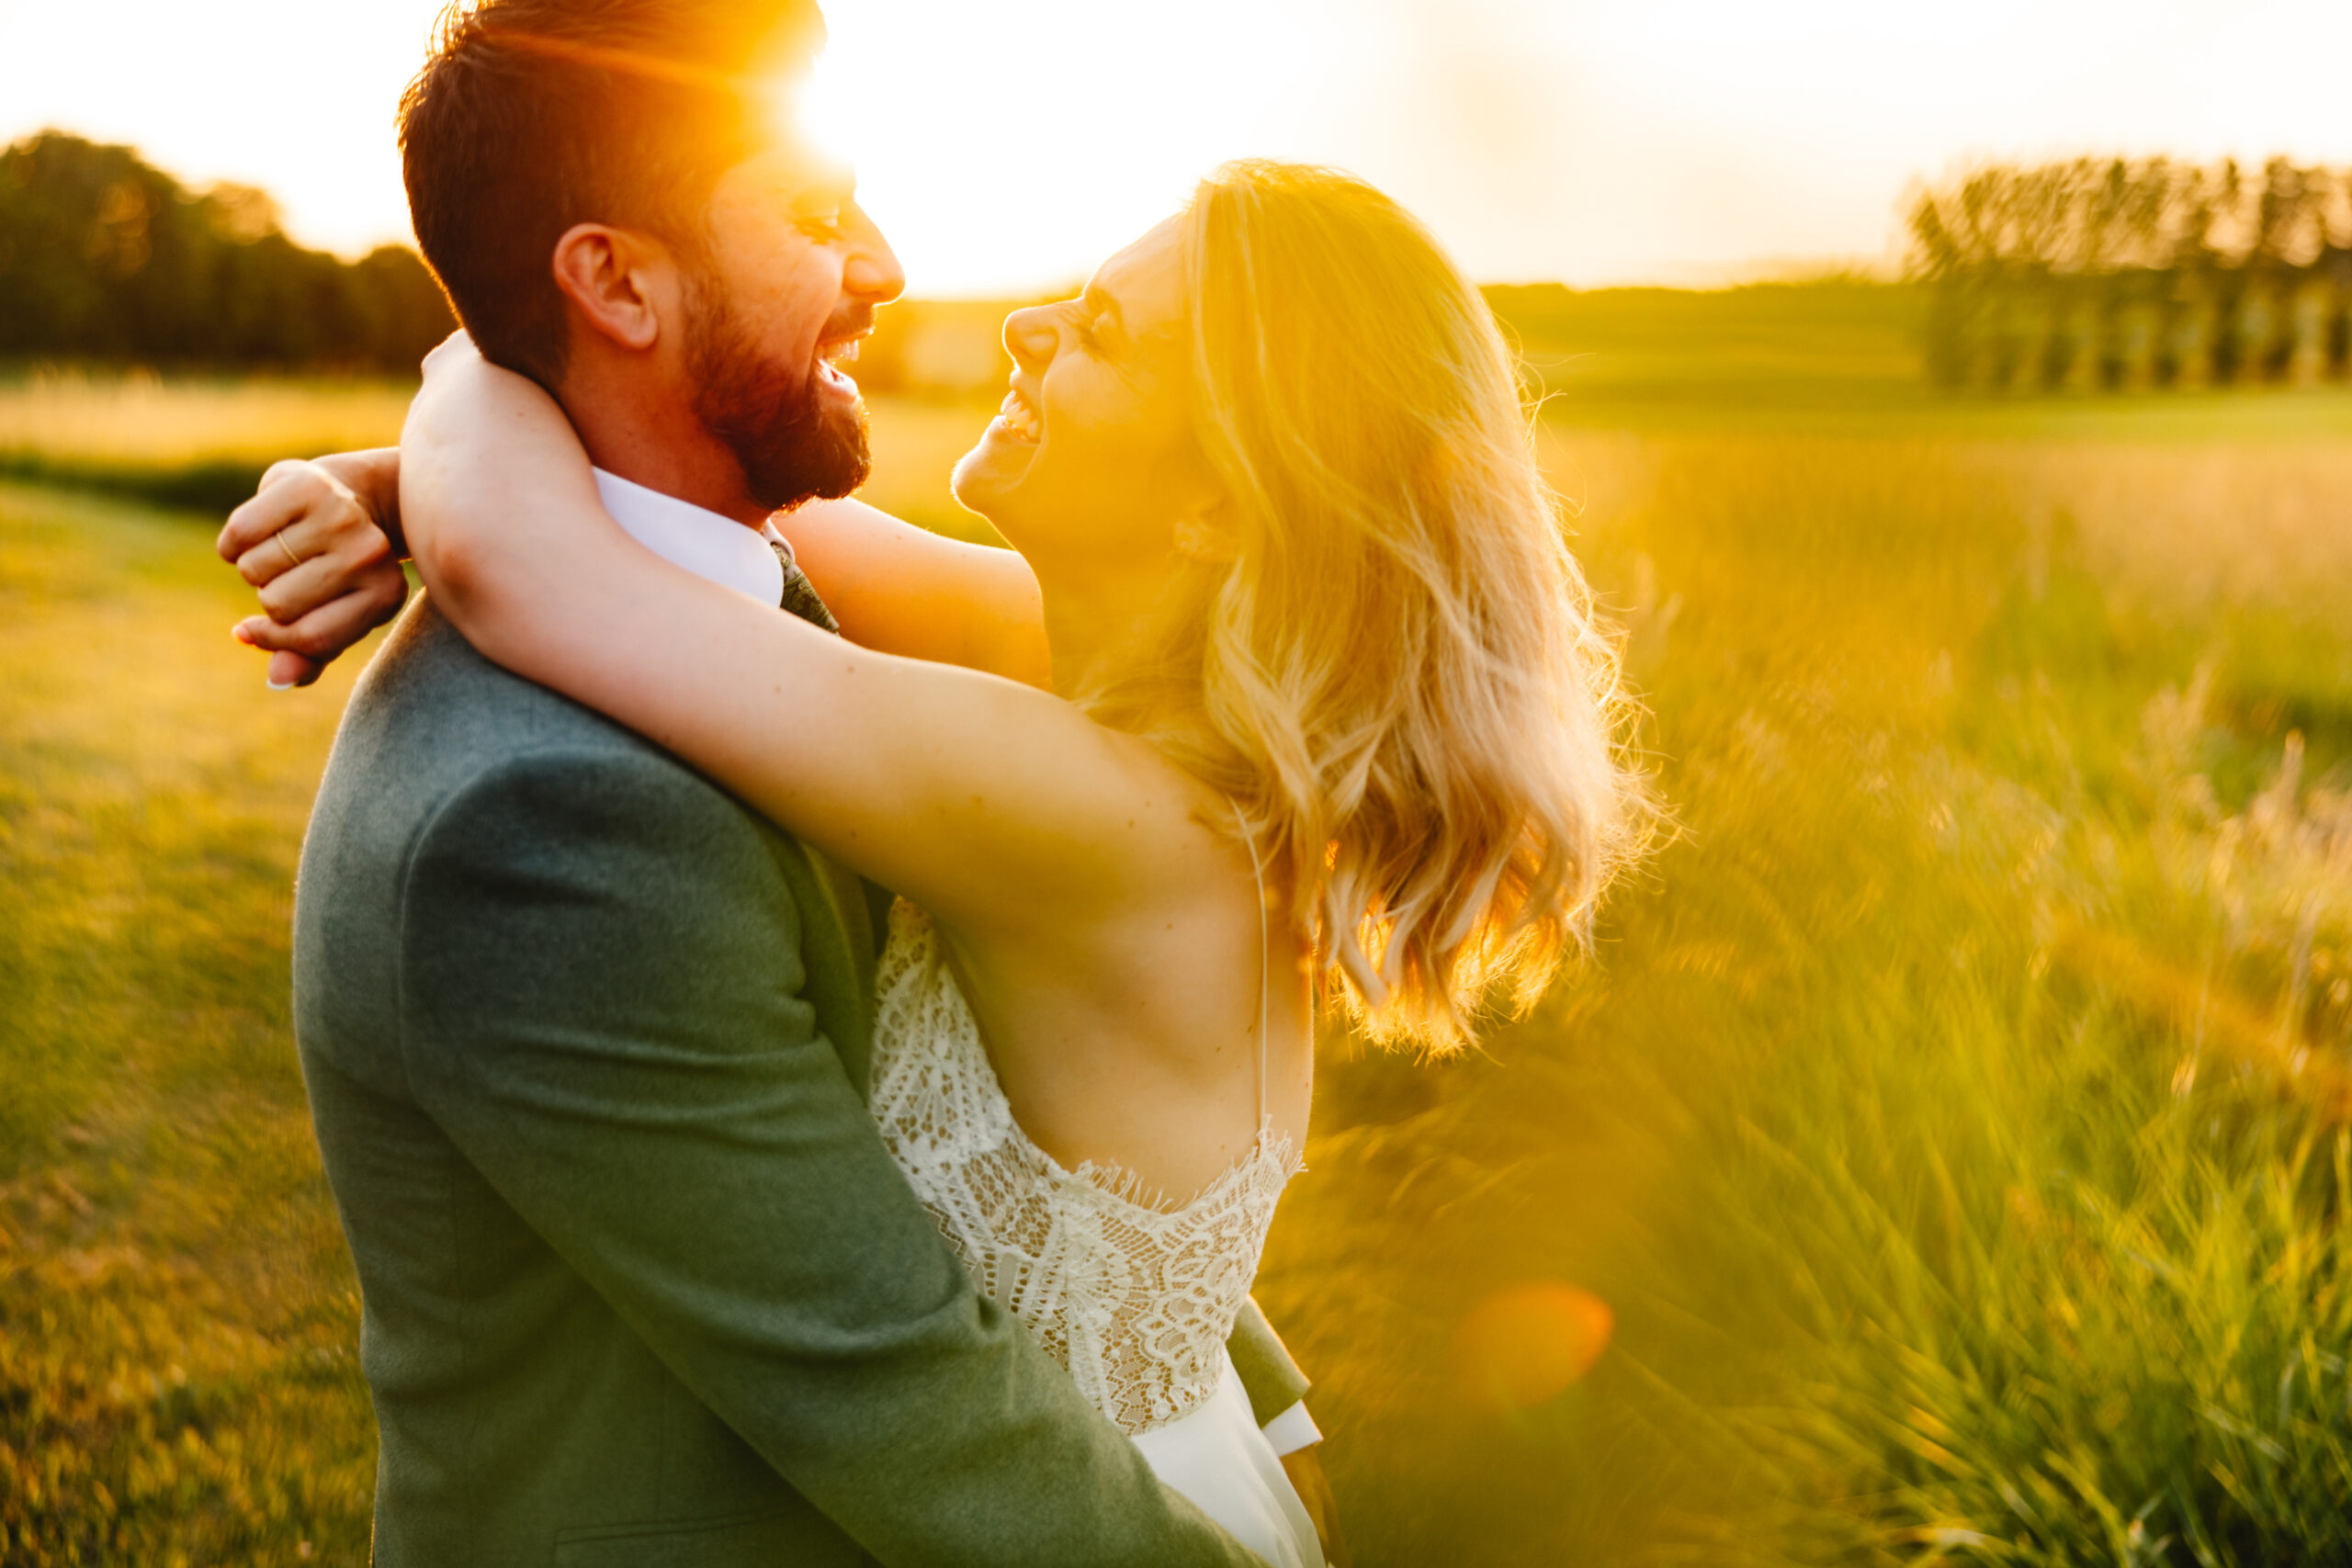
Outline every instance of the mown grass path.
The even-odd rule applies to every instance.
[[[242,599],[191,521],[30,490],[0,487],[0,1561],[11,1563],[364,1562],[372,1486],[373,1429],[356,1363],[357,1300],[315,1150],[288,1029],[288,962],[292,874],[302,826],[341,702],[267,694],[256,660],[227,637]]]

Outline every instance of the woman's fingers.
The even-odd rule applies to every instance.
[[[322,667],[398,614],[406,597],[407,582],[397,565],[389,563],[366,576],[356,587],[332,599],[306,606],[300,615],[288,618],[265,615],[247,618],[233,629],[239,641],[275,653],[292,653]]]
[[[296,498],[301,509],[236,558],[237,570],[259,591],[266,608],[279,620],[287,622],[387,572],[397,570],[389,539],[338,481],[327,491],[314,491],[308,480],[295,480],[278,488],[303,491]]]
[[[248,618],[233,629],[239,641],[271,652],[267,682],[277,690],[311,685],[335,658],[396,614],[406,598],[407,583],[385,535],[346,484],[322,466],[302,460],[277,463],[265,474],[258,493],[230,514],[215,547],[255,590],[265,615]]]
[[[244,558],[254,553],[256,546],[266,541],[307,511],[311,499],[300,487],[285,484],[271,485],[266,475],[264,488],[231,513],[215,544],[222,558],[237,565],[243,574]],[[277,475],[284,465],[271,468],[270,476]]]
[[[330,563],[335,574],[353,580],[392,557],[389,539],[350,488],[324,467],[309,461],[277,464],[265,475],[262,491],[231,515],[218,547],[249,583],[259,589],[317,560]],[[351,586],[348,581],[330,588],[329,597]]]
[[[271,690],[286,690],[309,686],[317,681],[326,667],[324,663],[290,651],[280,651],[272,654],[266,680]]]
[[[341,598],[354,587],[333,557],[318,556],[303,558],[299,566],[292,563],[295,558],[278,546],[293,531],[288,529],[252,553],[266,556],[274,553],[284,558],[259,583],[256,597],[263,610],[280,625],[291,626],[311,612]],[[255,578],[241,559],[240,570],[251,582]]]

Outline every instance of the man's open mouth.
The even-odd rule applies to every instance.
[[[856,384],[842,367],[856,361],[863,333],[847,338],[819,343],[817,354],[817,367],[820,376],[838,385],[854,389]]]

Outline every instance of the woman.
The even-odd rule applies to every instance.
[[[1040,595],[1051,693],[1022,682],[1043,673],[1023,580],[976,560],[955,614],[903,574],[852,570],[867,519],[853,507],[784,522],[854,639],[848,643],[651,558],[604,513],[585,456],[551,400],[457,344],[435,357],[403,440],[398,488],[408,542],[435,603],[482,654],[662,742],[794,833],[901,895],[882,967],[872,1104],[886,1138],[983,1289],[1024,1319],[1162,1473],[1272,1562],[1319,1563],[1315,1533],[1242,1401],[1222,1350],[1308,1122],[1315,1003],[1342,1007],[1378,1037],[1435,1052],[1453,1048],[1494,987],[1530,1002],[1587,930],[1596,897],[1638,840],[1644,796],[1618,750],[1615,667],[1534,464],[1509,356],[1483,299],[1413,219],[1366,185],[1328,171],[1252,163],[1221,170],[1182,212],[1107,263],[1079,299],[1013,314],[1004,334],[1017,365],[1002,412],[956,470],[956,494],[1020,549]]]

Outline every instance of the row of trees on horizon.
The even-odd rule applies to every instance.
[[[1910,216],[1913,273],[1930,287],[1924,341],[1928,375],[1945,386],[2015,389],[2168,388],[2352,378],[2352,170],[2306,166],[2280,157],[2256,170],[2233,161],[2207,165],[2152,158],[1980,166],[1919,196]]]
[[[1943,386],[2014,389],[2113,389],[2352,379],[2352,173],[2275,159],[2260,168],[2154,159],[1979,166],[1920,195],[1911,211],[1912,275],[1926,290],[1922,341],[1928,375]],[[232,185],[192,191],[127,148],[51,130],[0,150],[0,360],[77,360],[187,367],[332,370],[406,375],[456,323],[437,286],[413,250],[387,245],[355,262],[296,245],[266,193]],[[964,395],[1001,379],[1001,303],[908,300],[883,313],[858,371],[871,391]],[[1639,321],[1593,319],[1578,292],[1549,285],[1487,291],[1498,310],[1520,335],[1573,348],[1604,326],[1639,332]]]
[[[413,373],[422,357],[455,323],[435,281],[413,250],[387,245],[355,262],[300,247],[284,234],[275,204],[263,192],[232,185],[192,192],[127,147],[99,144],[62,132],[46,130],[0,151],[0,358],[64,358],[165,365]]]
[[[385,246],[353,263],[299,246],[283,232],[277,207],[265,192],[228,184],[193,192],[128,148],[51,130],[0,150],[0,361],[62,360],[186,368],[345,371],[408,376],[456,322],[423,259],[407,247]],[[905,301],[884,312],[857,367],[860,380],[873,390],[962,396],[1002,379],[999,327],[1006,306],[990,301]]]

